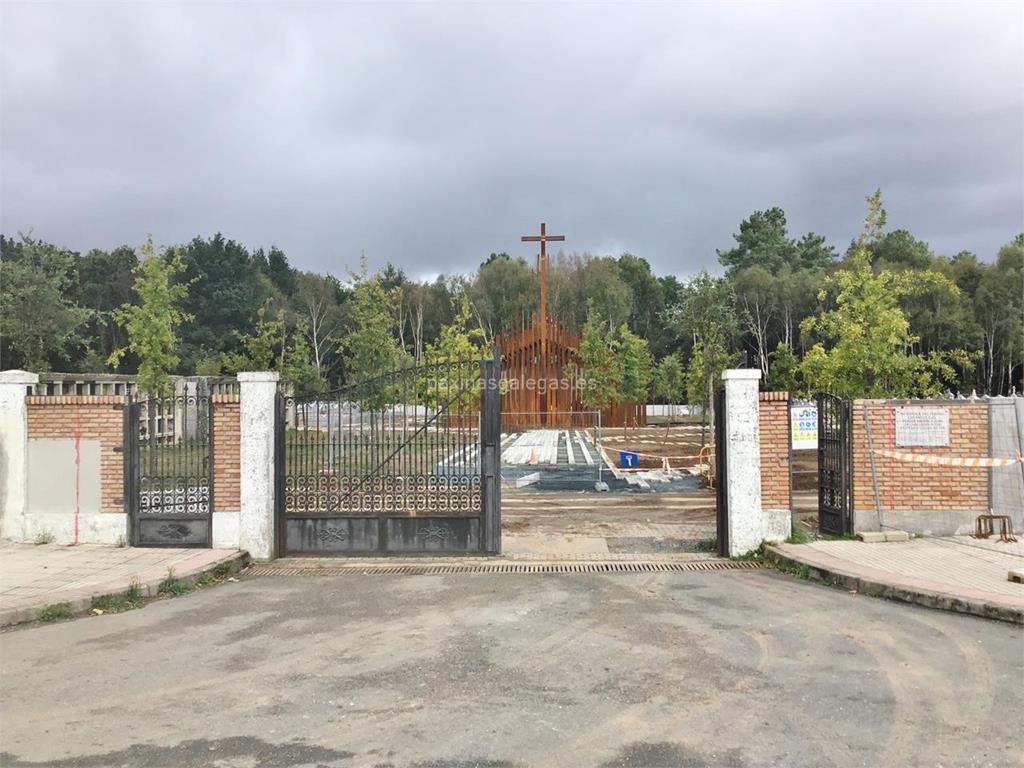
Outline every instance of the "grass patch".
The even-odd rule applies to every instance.
[[[779,562],[775,564],[776,569],[782,572],[801,580],[810,580],[810,568],[805,564],[791,564],[783,562]]]
[[[39,616],[39,620],[43,622],[52,622],[71,618],[73,614],[70,605],[65,602],[45,606],[42,610]]]
[[[218,580],[226,578],[234,573],[235,563],[230,561],[220,563],[213,568],[211,572],[213,577]]]
[[[92,601],[92,612],[97,613],[119,613],[140,608],[144,603],[141,587],[137,580],[133,580],[125,593],[95,597]]]
[[[765,562],[765,552],[766,544],[763,540],[760,545],[755,549],[743,554],[736,556],[731,556],[730,560],[742,562]]]
[[[44,545],[53,543],[55,540],[55,535],[50,531],[47,530],[38,532],[34,539],[34,544],[39,545]]]
[[[141,601],[132,600],[124,594],[115,594],[97,597],[92,600],[92,611],[98,613],[121,613],[141,607]]]
[[[790,544],[808,544],[811,540],[809,535],[800,525],[793,528],[790,536],[785,543]]]
[[[159,595],[179,596],[188,593],[193,589],[193,585],[175,577],[173,569],[169,568],[167,576],[160,583],[157,591]]]

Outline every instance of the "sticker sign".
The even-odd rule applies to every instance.
[[[792,450],[803,450],[818,449],[818,421],[817,406],[794,406],[790,410]]]
[[[949,409],[941,407],[900,407],[895,409],[895,438],[897,446],[949,446]]]

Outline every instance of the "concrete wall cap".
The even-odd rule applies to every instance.
[[[38,374],[16,369],[11,369],[0,372],[0,384],[13,384],[24,385],[35,384],[39,382],[39,376]]]
[[[267,371],[259,372],[238,372],[237,377],[238,383],[254,383],[277,382],[280,377],[279,372]]]
[[[736,380],[752,380],[756,381],[761,379],[761,373],[760,369],[728,369],[722,372],[721,378],[723,381]]]

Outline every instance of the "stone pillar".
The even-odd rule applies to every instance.
[[[240,442],[241,506],[239,520],[239,548],[247,550],[252,559],[265,560],[274,557],[275,482],[275,396],[279,375],[275,372],[243,372],[236,375],[240,385]]]
[[[25,535],[24,522],[27,511],[28,466],[27,464],[28,440],[26,397],[29,385],[38,383],[39,375],[20,370],[0,371],[0,533],[3,537],[22,541]]]
[[[722,377],[725,388],[725,425],[727,482],[725,491],[728,504],[729,556],[742,555],[758,547],[764,538],[767,528],[762,510],[759,423],[758,383],[761,374],[759,369],[734,369],[724,371]]]

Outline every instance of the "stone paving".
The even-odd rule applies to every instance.
[[[96,545],[79,545],[75,546],[20,544],[5,542],[0,544],[0,626],[32,620],[47,605],[69,603],[75,611],[86,607],[94,596],[124,592],[136,581],[145,593],[167,576],[171,568],[178,579],[193,576],[223,561],[239,557],[242,553],[231,549],[187,549],[133,548]]]
[[[777,545],[775,549],[791,559],[821,570],[891,587],[898,598],[983,615],[992,614],[986,606],[994,606],[1007,615],[1021,616],[1024,612],[1024,585],[1009,581],[1008,572],[1024,568],[1024,542],[1006,543],[996,539],[978,540],[968,536],[914,538],[905,542],[867,543],[849,540],[818,541],[803,545]],[[943,598],[939,601],[923,599],[936,596]],[[914,594],[922,596],[923,600],[913,600]]]

